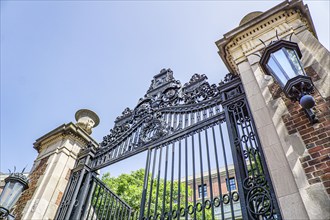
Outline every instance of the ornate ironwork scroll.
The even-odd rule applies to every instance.
[[[92,165],[93,169],[98,169],[146,150],[151,145],[160,145],[162,140],[175,139],[180,130],[183,129],[182,124],[174,124],[174,119],[169,121],[169,117],[175,117],[186,112],[201,111],[206,107],[211,108],[220,104],[221,100],[218,88],[215,84],[211,85],[207,82],[207,77],[203,74],[194,74],[188,83],[186,83],[182,86],[180,82],[173,77],[173,72],[169,69],[162,69],[154,78],[151,83],[150,87],[144,97],[139,99],[137,106],[133,109],[127,108],[116,119],[114,127],[110,130],[110,134],[104,136],[103,140],[100,144],[101,148],[98,151]]]
[[[266,163],[262,151],[251,114],[244,95],[244,91],[240,82],[236,79],[236,83],[232,83],[231,85],[224,85],[222,88],[223,105],[226,112],[226,117],[229,122],[228,125],[228,129],[230,133],[230,138],[232,142],[232,148],[235,166],[238,170],[237,174],[243,184],[239,186],[241,193],[244,197],[244,200],[241,200],[241,205],[248,208],[242,210],[248,218],[255,219],[281,219],[281,217],[272,185],[268,172]]]

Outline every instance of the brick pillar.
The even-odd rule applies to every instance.
[[[99,120],[95,113],[88,110],[81,110],[76,113],[77,124],[70,123],[62,125],[43,136],[34,143],[34,148],[39,152],[28,178],[30,179],[29,187],[18,200],[14,213],[16,219],[54,219],[56,212],[58,208],[69,179],[71,171],[74,167],[79,153],[83,148],[84,150],[89,142],[96,147],[99,145],[90,136],[91,128],[96,126],[98,124]],[[92,114],[92,116],[88,115],[87,113]]]
[[[216,42],[219,49],[219,54],[230,71],[240,75],[255,122],[264,152],[281,211],[284,219],[330,219],[329,198],[329,183],[330,107],[330,54],[317,39],[312,19],[307,6],[300,0],[293,0],[284,2],[265,12],[253,12],[244,17],[238,27],[225,34],[223,38]],[[308,75],[312,77],[316,89],[313,95],[316,100],[315,112],[320,121],[312,125],[300,105],[287,99],[271,76],[265,75],[259,64],[260,56],[265,46],[262,42],[269,46],[271,41],[276,41],[277,37],[281,39],[291,40],[299,45],[302,55],[302,61]]]

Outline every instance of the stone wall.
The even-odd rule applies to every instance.
[[[23,192],[16,204],[17,204],[13,213],[16,219],[18,219],[18,220],[22,218],[23,211],[28,201],[31,200],[32,197],[38,185],[38,181],[43,174],[44,176],[44,173],[47,167],[47,162],[49,158],[50,157],[46,157],[39,161],[39,162],[35,169],[32,171],[28,177],[29,179],[29,188]]]
[[[319,122],[313,125],[306,116],[305,112],[298,103],[292,103],[289,99],[284,100],[289,112],[282,117],[289,134],[289,136],[298,132],[306,148],[306,150],[300,159],[309,183],[312,184],[322,182],[328,193],[330,196],[330,97],[324,98],[316,91],[314,95],[313,95],[316,101],[316,105],[314,109],[315,113],[318,118]]]
[[[314,92],[313,96],[316,102],[316,105],[313,109],[318,119],[318,123],[312,124],[301,107],[297,102],[293,102],[286,97],[276,82],[275,82],[268,86],[274,100],[280,98],[284,101],[286,108],[287,106],[288,113],[283,115],[282,119],[289,135],[299,134],[299,136],[302,140],[306,148],[300,159],[308,180],[309,184],[322,183],[324,186],[328,194],[330,195],[330,122],[330,97],[325,98],[319,93],[317,89]],[[316,71],[311,66],[306,68],[305,67],[306,74],[312,78],[313,82],[317,82],[322,79]]]

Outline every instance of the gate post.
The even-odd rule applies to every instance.
[[[222,100],[222,105],[224,109],[226,118],[227,126],[232,152],[238,186],[239,194],[242,198],[240,200],[243,219],[259,219],[263,218],[270,219],[276,215],[276,219],[282,219],[267,167],[266,163],[255,127],[253,119],[248,106],[243,87],[240,78],[232,74],[227,74],[225,81],[219,88]],[[230,200],[232,196],[230,195]]]
[[[230,71],[240,76],[242,81],[260,139],[281,211],[284,219],[330,219],[330,211],[328,207],[330,195],[329,178],[327,162],[330,158],[328,149],[330,143],[329,134],[330,92],[329,87],[330,77],[329,52],[318,40],[309,9],[301,0],[293,0],[283,2],[264,12],[255,11],[248,14],[242,19],[238,27],[225,34],[223,38],[216,42],[220,56]],[[304,110],[297,102],[293,103],[284,94],[278,83],[270,76],[266,76],[260,65],[260,56],[267,45],[279,39],[283,39],[297,43],[302,53],[302,63],[307,75],[312,78],[315,89],[313,96],[317,102],[313,110],[320,122],[312,124],[306,116]]]
[[[89,142],[96,146],[99,144],[90,137],[91,128],[96,126],[99,120],[95,113],[88,110],[79,110],[76,115],[77,123],[75,124],[71,122],[60,126],[49,132],[38,139],[34,144],[34,148],[38,151],[38,155],[35,161],[32,169],[28,177],[30,180],[29,189],[25,190],[19,199],[13,214],[16,219],[54,219],[64,193],[69,182],[70,172],[71,174],[79,155],[79,152],[86,147]],[[86,112],[95,115],[94,117],[86,115]]]

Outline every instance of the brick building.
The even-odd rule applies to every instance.
[[[212,184],[212,190],[213,198],[221,196],[225,201],[230,189],[231,194],[238,195],[237,192],[238,191],[236,178],[235,175],[235,170],[233,165],[228,165],[228,173],[229,175],[227,179],[226,171],[227,170],[223,167],[219,169],[221,184],[219,187],[218,180],[218,173],[216,169],[211,171],[211,175],[212,183],[209,181],[209,177],[208,172],[204,172],[203,179],[203,184],[201,181],[201,175],[199,174],[196,175],[195,188],[195,194],[196,202],[201,202],[203,195],[205,200],[211,200],[211,184]],[[235,219],[241,219],[242,217],[239,200],[233,202],[233,207]],[[225,219],[231,219],[231,213],[230,204],[228,200],[228,204],[224,204],[224,215]],[[214,213],[215,211],[215,218],[220,219],[222,218],[220,206],[215,208]],[[190,189],[193,189],[193,180],[192,182],[193,177],[189,175],[188,180]],[[192,203],[194,200],[194,196],[193,193],[189,199]]]

